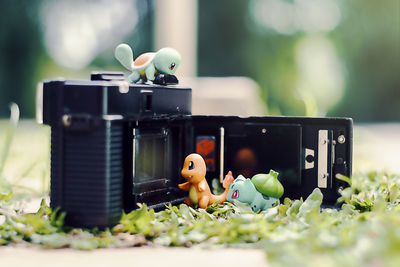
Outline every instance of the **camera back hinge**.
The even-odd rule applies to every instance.
[[[332,188],[332,166],[334,161],[335,145],[333,141],[333,132],[328,130],[319,130],[318,133],[318,174],[317,172],[318,186],[320,188]]]

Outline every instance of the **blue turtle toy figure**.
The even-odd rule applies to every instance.
[[[174,48],[163,48],[156,52],[152,52],[141,54],[133,61],[133,52],[130,46],[126,44],[119,44],[115,50],[115,57],[124,67],[132,72],[128,79],[132,83],[137,83],[141,78],[144,83],[148,80],[153,81],[153,83],[162,84],[174,84],[178,83],[178,79],[173,75],[181,62],[181,56]]]

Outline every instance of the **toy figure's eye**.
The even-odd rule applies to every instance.
[[[191,161],[190,161],[188,166],[188,170],[190,170],[194,169],[194,163]]]
[[[169,68],[171,70],[173,70],[175,68],[176,64],[174,63],[172,63]]]
[[[234,199],[238,198],[239,197],[239,193],[238,190],[235,190],[232,195],[231,198]]]

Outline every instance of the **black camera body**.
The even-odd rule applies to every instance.
[[[66,223],[71,226],[88,227],[107,227],[118,223],[122,210],[128,212],[138,207],[137,203],[146,203],[150,208],[163,209],[167,203],[182,204],[187,194],[176,186],[184,181],[180,174],[184,159],[189,154],[195,152],[202,155],[207,165],[207,178],[210,185],[213,178],[222,178],[230,169],[235,177],[242,174],[249,178],[256,173],[267,173],[272,168],[280,173],[279,178],[285,189],[284,197],[296,198],[308,196],[315,187],[319,187],[324,195],[324,205],[334,205],[338,197],[338,189],[347,185],[334,177],[338,174],[351,176],[352,156],[352,119],[345,118],[267,117],[191,116],[191,89],[182,87],[144,84],[128,84],[121,73],[110,72],[106,73],[92,73],[91,81],[77,81],[59,80],[45,81],[38,90],[37,107],[37,121],[51,126],[51,208],[60,207],[67,212]]]

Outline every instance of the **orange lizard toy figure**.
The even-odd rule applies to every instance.
[[[226,190],[220,195],[216,196],[212,194],[209,186],[205,178],[206,172],[206,165],[203,158],[198,154],[191,154],[186,157],[181,173],[184,178],[188,181],[177,186],[184,191],[189,191],[189,195],[185,201],[186,204],[192,206],[194,205],[204,209],[216,202],[221,203],[226,201],[227,196],[229,189],[230,184],[235,180],[230,170],[223,180],[223,187]]]

